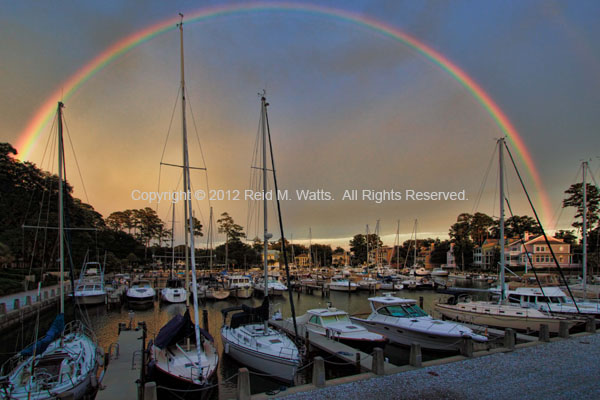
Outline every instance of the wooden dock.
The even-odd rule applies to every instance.
[[[373,357],[356,349],[324,336],[312,333],[308,335],[308,339],[307,338],[305,326],[298,324],[298,333],[304,341],[308,340],[308,345],[330,354],[351,364],[357,364],[359,358],[360,368],[371,372],[373,364]],[[285,320],[269,320],[269,324],[285,332],[293,338],[294,334],[293,322]],[[384,369],[386,375],[392,373],[400,367],[384,361]]]
[[[97,400],[130,399],[138,399],[138,386],[135,382],[140,378],[142,371],[143,333],[142,329],[134,330],[120,330],[118,342],[109,347],[110,358],[105,375],[102,382],[103,389],[98,391],[96,398]]]

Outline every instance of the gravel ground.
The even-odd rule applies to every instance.
[[[509,353],[500,353],[488,356],[381,377],[288,396],[284,399],[360,399],[479,399],[600,399],[600,334],[596,334],[517,350]]]

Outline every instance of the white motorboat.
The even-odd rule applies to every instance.
[[[523,307],[531,307],[545,312],[549,311],[553,313],[573,315],[581,314],[583,315],[600,316],[600,303],[584,301],[578,301],[575,303],[558,287],[543,287],[542,289],[529,287],[520,287],[513,290],[507,290],[508,300],[510,303],[517,304]]]
[[[284,294],[288,290],[287,286],[282,283],[277,279],[273,277],[268,277],[268,294],[271,295],[280,296]],[[253,285],[255,290],[264,294],[264,279],[258,279],[260,280]]]
[[[245,299],[250,298],[252,295],[254,290],[250,276],[238,275],[229,275],[225,277],[227,283],[226,285],[230,292],[232,292],[235,297]]]
[[[431,276],[434,277],[447,277],[449,276],[449,272],[446,270],[442,268],[434,268],[431,272]]]
[[[372,353],[375,347],[384,348],[387,342],[387,338],[383,335],[378,333],[370,332],[362,326],[351,321],[347,312],[335,308],[329,307],[330,308],[308,310],[306,314],[297,318],[298,325],[304,325],[309,332],[332,338],[338,341],[360,350],[368,354]]]
[[[223,300],[229,297],[231,292],[229,290],[222,287],[214,286],[208,286],[205,290],[205,297],[206,299],[217,300]]]
[[[166,283],[166,287],[161,290],[161,301],[168,303],[185,303],[188,295],[187,291],[184,286],[186,286],[182,280],[175,278],[169,278]]]
[[[430,275],[430,271],[423,267],[414,268],[413,266],[414,270],[414,274],[418,276],[428,276]]]
[[[381,282],[380,287],[380,289],[382,290],[393,291],[397,291],[405,289],[403,283],[397,280],[389,279],[385,279]]]
[[[327,284],[330,290],[334,291],[353,292],[357,290],[358,286],[356,283],[352,282],[348,279],[344,278],[340,276],[334,276]]]
[[[357,282],[358,285],[360,290],[371,290],[369,291],[377,290],[381,289],[381,282],[373,278],[369,277],[367,277]]]
[[[384,296],[369,298],[372,312],[366,319],[355,316],[351,317],[352,320],[364,326],[370,331],[384,335],[392,342],[408,346],[414,343],[420,344],[422,348],[443,351],[455,351],[460,349],[463,338],[471,338],[478,342],[487,342],[487,337],[476,334],[469,328],[457,323],[438,320],[431,317],[417,305],[415,300],[411,299],[395,297],[387,292]]]
[[[87,260],[88,254],[86,254],[86,260],[80,274],[80,279],[77,281],[74,292],[74,297],[76,304],[83,305],[94,305],[105,304],[107,292],[105,286],[103,268],[99,262],[88,262]]]
[[[133,283],[133,285],[127,290],[126,295],[126,299],[130,306],[152,306],[154,302],[154,298],[156,294],[149,281],[145,280],[140,280]]]
[[[268,317],[268,297],[267,296],[260,307],[254,308],[245,305],[223,309],[224,324],[220,331],[224,347],[224,352],[241,363],[253,369],[270,375],[284,381],[292,382],[300,362],[300,357],[296,344],[285,335],[271,328],[264,322]],[[243,311],[232,315],[230,323],[226,323],[228,312]]]

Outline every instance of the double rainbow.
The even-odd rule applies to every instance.
[[[551,217],[551,204],[533,159],[522,138],[504,113],[485,91],[468,75],[444,56],[424,43],[392,26],[368,17],[343,10],[311,4],[291,3],[268,3],[259,2],[204,8],[186,15],[185,23],[204,21],[208,19],[237,14],[277,11],[299,12],[331,17],[364,27],[403,43],[436,64],[469,91],[487,112],[509,140],[519,155],[535,185],[538,197],[542,207],[542,214],[546,219]],[[19,157],[24,160],[29,157],[41,133],[53,116],[57,101],[61,99],[66,100],[97,72],[131,49],[167,31],[174,29],[179,21],[179,17],[173,17],[152,25],[120,40],[105,50],[80,69],[65,82],[48,98],[29,121],[17,140],[16,147],[19,151]]]

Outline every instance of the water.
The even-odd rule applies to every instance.
[[[320,291],[315,291],[314,294],[293,294],[297,315],[302,315],[309,309],[327,307],[329,301],[333,306],[353,314],[370,312],[368,297],[373,296],[363,290],[352,294],[332,291],[329,297],[322,297]],[[259,306],[262,300],[258,298],[243,300],[231,298],[223,301],[208,301],[200,307],[208,309],[209,331],[213,335],[220,358],[217,376],[219,384],[236,373],[242,365],[224,354],[219,331],[223,322],[221,313],[222,309],[240,304]],[[85,309],[101,346],[107,352],[109,345],[118,341],[118,322],[130,324],[130,311],[125,305],[119,310],[108,311],[102,306]],[[180,304],[160,305],[157,301],[152,309],[135,311],[132,315],[134,327],[143,320],[147,325],[148,339],[153,339],[163,325],[178,313],[183,314],[185,306]],[[34,341],[35,321],[32,321],[0,336],[0,351],[4,360],[26,344]],[[447,296],[431,291],[397,291],[396,296],[418,299],[422,295],[425,311],[432,314],[435,303],[446,300]],[[263,377],[250,374],[252,393],[281,390],[282,383]],[[401,365],[408,363],[409,349],[388,344],[385,350],[385,355],[392,364]],[[236,378],[224,383],[205,397],[217,399],[235,398]],[[327,379],[358,373],[353,365],[343,366],[326,363]],[[292,316],[287,295],[272,298],[272,310],[282,310],[284,318]],[[51,312],[46,312],[40,318],[39,331],[43,334],[56,314]],[[310,367],[300,372],[296,378],[295,384],[310,383],[312,371]],[[445,356],[444,354],[423,352],[423,359],[428,360]],[[159,398],[177,398],[181,393],[171,397],[166,393],[159,393]],[[323,357],[336,362],[340,361],[323,353]],[[74,313],[69,308],[67,318]]]

